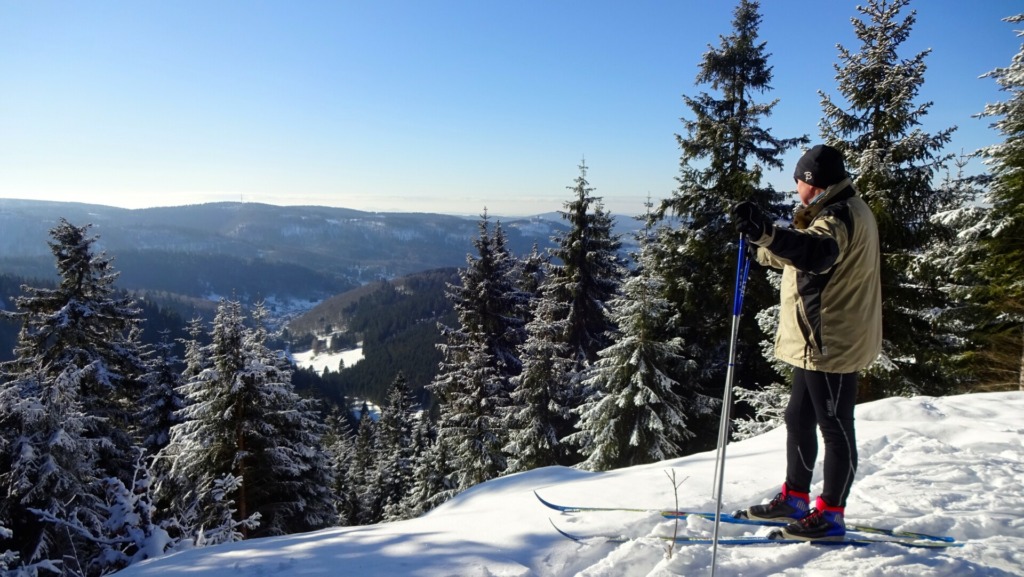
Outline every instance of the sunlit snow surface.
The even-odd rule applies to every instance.
[[[364,357],[362,347],[348,350],[335,352],[324,352],[314,355],[313,350],[291,354],[291,358],[299,368],[311,368],[319,374],[322,374],[325,368],[333,372],[339,372],[340,367],[350,367],[362,360]]]
[[[640,577],[709,575],[712,548],[707,545],[677,546],[668,559],[664,543],[644,536],[672,534],[674,524],[653,513],[594,513],[562,515],[538,504],[534,490],[553,502],[578,505],[675,508],[673,489],[667,473],[676,473],[680,508],[711,510],[714,452],[599,474],[554,467],[502,478],[474,488],[423,517],[399,523],[330,529],[306,534],[256,540],[177,553],[129,567],[119,577],[361,576],[474,577]],[[721,576],[820,575],[863,576],[1021,576],[1024,568],[1024,392],[1010,392],[934,398],[893,398],[857,407],[860,466],[846,514],[850,522],[949,535],[968,542],[964,547],[938,551],[910,549],[884,544],[861,548],[794,545],[719,547],[716,573]],[[770,498],[779,489],[784,469],[784,433],[777,431],[729,446],[724,493],[727,511]],[[623,543],[569,541],[552,530],[549,519],[576,533],[612,532],[641,538]],[[679,523],[684,534],[711,535],[712,523],[692,517]],[[744,535],[760,528],[723,524],[722,535]],[[814,488],[820,490],[820,460]]]

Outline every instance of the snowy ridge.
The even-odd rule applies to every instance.
[[[124,577],[333,576],[340,575],[442,577],[657,577],[707,575],[711,564],[710,545],[677,545],[669,559],[663,545],[647,539],[618,543],[575,543],[555,533],[547,519],[575,532],[614,531],[635,536],[672,534],[674,522],[654,513],[592,513],[559,515],[539,504],[533,494],[534,489],[553,501],[584,505],[672,509],[676,504],[667,472],[674,472],[680,484],[679,507],[710,510],[714,453],[703,454],[599,474],[552,466],[479,485],[417,520],[363,527],[346,527],[186,551],[132,566],[117,574]],[[1024,575],[1024,392],[1009,392],[942,397],[893,398],[862,405],[857,408],[860,466],[848,507],[848,518],[855,522],[919,532],[947,534],[966,542],[965,547],[939,551],[910,549],[884,544],[867,547],[818,547],[806,544],[718,549],[717,574],[750,577],[785,575],[904,576],[908,577],[959,576],[1007,577]],[[727,511],[769,498],[778,490],[784,465],[783,431],[779,430],[729,446],[724,500]],[[713,529],[709,521],[692,517],[679,522],[680,533],[708,537]],[[723,526],[722,535],[742,536],[764,530],[748,526]],[[820,461],[813,489],[820,489]]]

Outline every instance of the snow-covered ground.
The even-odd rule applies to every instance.
[[[343,362],[345,367],[350,367],[364,358],[363,349],[360,347],[353,349],[326,353],[324,352],[314,355],[313,350],[291,354],[290,357],[297,366],[301,368],[312,368],[319,374],[323,372],[324,368],[328,368],[332,372],[339,372],[340,363]]]
[[[538,504],[534,491],[552,501],[577,505],[675,508],[670,472],[676,475],[680,508],[711,509],[714,452],[604,473],[588,473],[556,466],[507,477],[477,486],[419,519],[364,527],[346,527],[181,552],[126,568],[119,577],[394,576],[429,577],[655,577],[709,575],[711,563],[710,545],[677,546],[669,559],[663,542],[644,537],[671,534],[674,524],[653,513],[595,513],[561,515]],[[958,576],[1004,577],[1024,575],[1024,392],[1009,392],[934,398],[892,398],[857,407],[860,466],[847,511],[850,522],[950,535],[967,543],[961,548],[922,550],[883,544],[860,548],[815,546],[811,544],[719,547],[716,574],[723,576]],[[783,430],[729,445],[724,494],[726,511],[769,498],[778,490],[784,467]],[[569,541],[553,531],[549,518],[568,530],[580,533],[609,531],[638,538],[622,543]],[[711,535],[712,523],[692,517],[679,523],[684,534]],[[722,525],[722,535],[741,535],[753,531],[748,526]],[[820,489],[820,463],[814,489]]]

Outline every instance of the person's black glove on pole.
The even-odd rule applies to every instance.
[[[745,201],[735,204],[731,210],[731,219],[738,233],[745,235],[751,241],[757,241],[770,230],[772,223],[764,214],[757,205],[750,201]]]

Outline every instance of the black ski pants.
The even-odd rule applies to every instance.
[[[854,409],[856,401],[857,373],[828,373],[794,368],[791,397],[785,413],[785,421],[787,432],[787,488],[793,491],[809,493],[818,450],[817,428],[820,428],[825,447],[822,498],[831,507],[845,507],[856,470],[858,458],[854,425]]]

